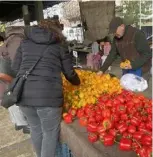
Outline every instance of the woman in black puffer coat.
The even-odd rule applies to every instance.
[[[30,27],[25,30],[26,39],[21,43],[14,61],[12,66],[13,70],[17,72],[17,75],[22,75],[33,66],[39,57],[43,54],[43,57],[36,66],[32,72],[28,77],[25,83],[21,99],[18,104],[23,112],[26,116],[31,129],[31,135],[34,146],[38,157],[55,157],[55,152],[56,146],[59,135],[61,118],[62,114],[63,99],[62,80],[61,73],[63,73],[68,81],[75,85],[80,85],[80,80],[77,74],[74,70],[72,64],[72,60],[68,50],[67,46],[64,46],[64,38],[62,34],[59,22],[54,20],[42,20],[38,26]]]

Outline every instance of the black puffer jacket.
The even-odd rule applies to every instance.
[[[27,81],[25,83],[22,98],[18,105],[26,106],[55,107],[59,107],[63,105],[63,96],[62,83],[61,72],[64,74],[68,81],[75,85],[79,85],[80,81],[78,76],[75,72],[72,65],[72,59],[68,52],[68,49],[58,42],[57,41],[53,33],[47,31],[43,29],[36,27],[29,27],[25,32],[27,39],[23,40],[19,48],[16,56],[12,66],[13,70],[17,72],[19,75],[23,75],[27,69],[28,71],[47,48],[47,50],[40,61],[32,72],[28,77]]]

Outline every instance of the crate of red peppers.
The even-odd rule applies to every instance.
[[[88,135],[88,140],[93,143],[99,140],[106,146],[111,146],[116,143],[118,144],[118,148],[123,151],[129,151],[133,150],[141,157],[151,157],[152,151],[152,100],[144,97],[143,95],[139,95],[129,91],[123,90],[121,94],[117,95],[102,95],[96,104],[88,104],[80,109],[74,108],[70,108],[67,113],[64,113],[63,116],[64,121],[68,124],[73,122],[74,119],[78,119],[79,124],[87,129]]]

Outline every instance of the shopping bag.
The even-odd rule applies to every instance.
[[[126,74],[122,76],[120,80],[120,83],[123,88],[127,90],[138,92],[142,92],[148,88],[148,84],[146,80],[142,77],[136,76],[138,75],[130,74]]]
[[[10,120],[11,118],[12,123],[16,124],[18,126],[28,126],[27,120],[26,120],[25,116],[24,116],[22,111],[21,111],[19,106],[14,105],[8,108],[8,109],[10,116]]]

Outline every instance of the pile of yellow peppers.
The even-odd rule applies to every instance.
[[[63,81],[64,95],[65,105],[71,106],[76,108],[80,108],[86,105],[87,104],[95,104],[100,96],[105,93],[113,94],[116,93],[121,93],[122,89],[120,85],[120,80],[115,77],[111,78],[109,74],[99,75],[96,73],[89,71],[80,70],[76,70],[77,74],[78,74],[81,81],[81,83],[79,86],[75,86],[70,83],[63,77]]]

